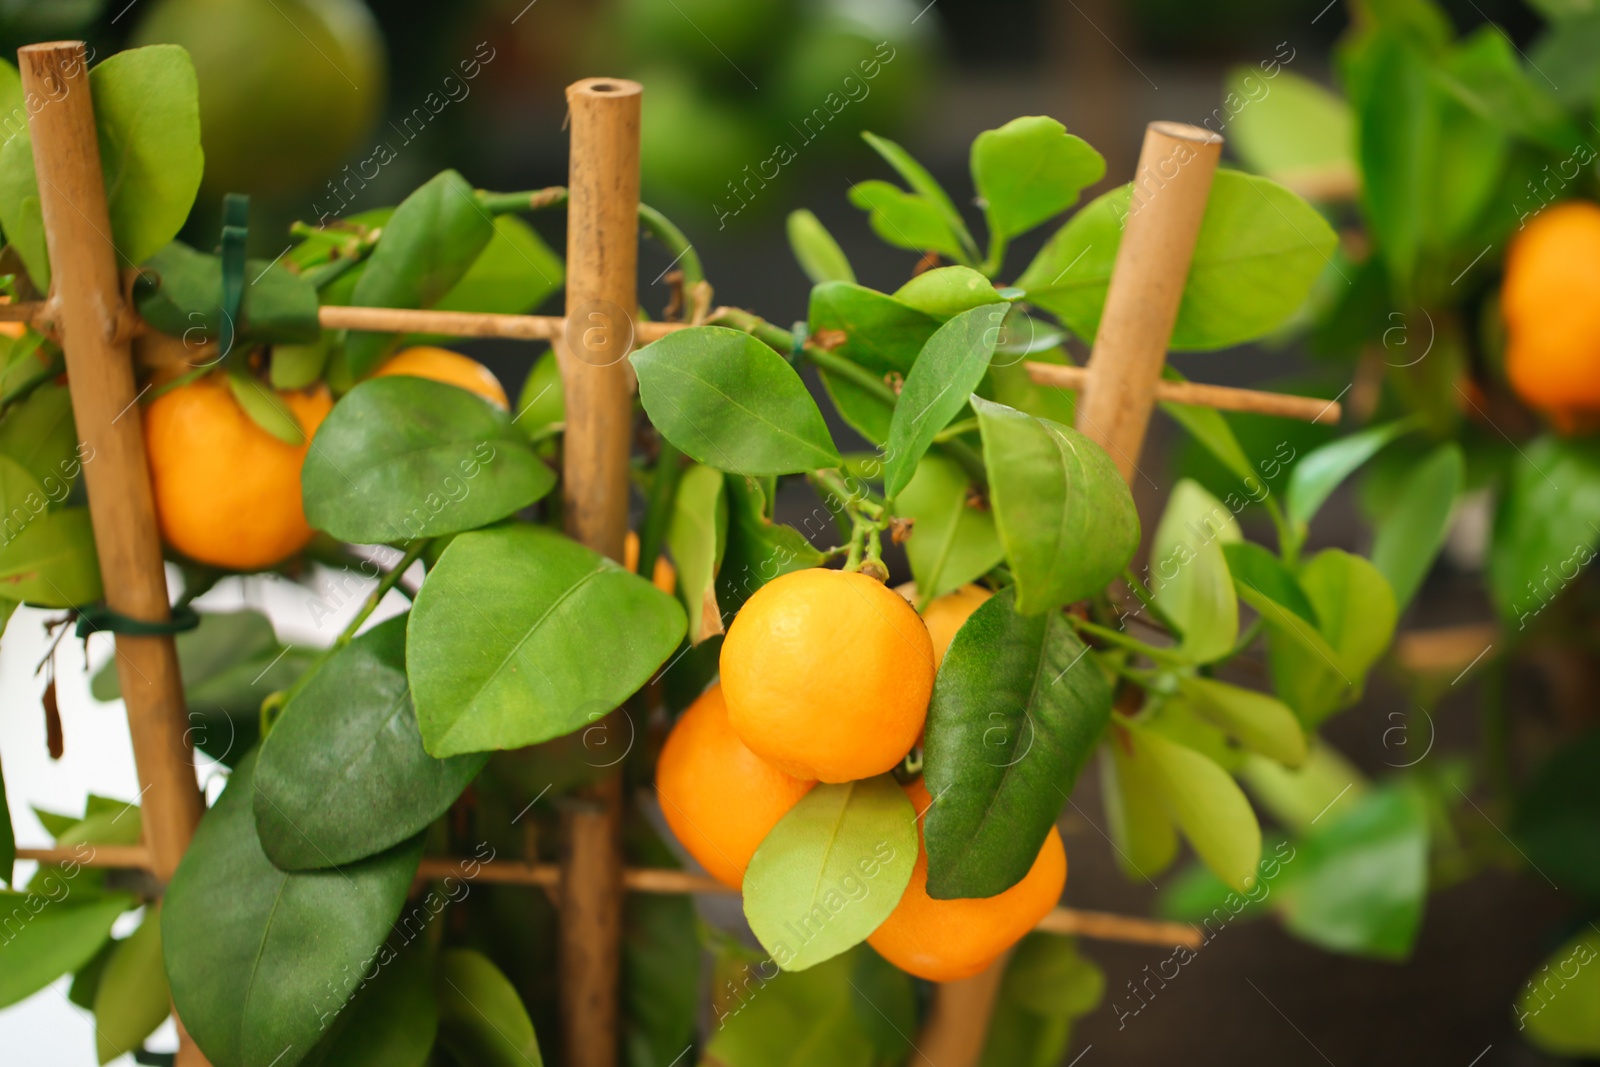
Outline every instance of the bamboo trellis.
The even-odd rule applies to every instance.
[[[82,42],[25,46],[19,53],[23,88],[43,103],[29,118],[53,281],[48,300],[0,307],[0,319],[30,321],[62,343],[79,436],[96,457],[83,471],[108,606],[131,619],[163,624],[171,615],[135,388],[129,340],[145,327],[126,300],[109,218]],[[355,307],[322,307],[324,328],[550,340],[558,353],[566,396],[564,508],[570,535],[596,550],[620,559],[626,530],[632,403],[625,357],[635,342],[648,342],[686,324],[636,322],[640,85],[620,79],[587,79],[567,89],[571,125],[566,316],[499,315]],[[1336,422],[1339,406],[1317,400],[1159,380],[1221,140],[1199,128],[1156,123],[1147,132],[1134,198],[1093,355],[1086,369],[1029,364],[1035,381],[1085,390],[1078,423],[1131,476],[1154,402],[1167,400]],[[711,879],[672,870],[623,869],[620,840],[621,781],[616,776],[591,790],[567,815],[569,847],[561,865],[494,861],[479,865],[483,881],[552,889],[560,900],[564,1061],[572,1067],[616,1067],[618,1047],[617,989],[623,892],[727,893]],[[171,878],[202,814],[174,643],[170,636],[115,636],[116,656],[141,788],[145,841],[136,846],[100,846],[88,860],[53,849],[18,849],[17,858],[148,870],[161,883]],[[1004,961],[976,978],[943,986],[917,1047],[941,1067],[968,1067],[977,1061]],[[1119,941],[1197,946],[1201,935],[1193,926],[1057,907],[1039,928]],[[429,856],[418,871],[420,880],[458,872],[457,860]],[[181,1027],[178,1067],[204,1067],[207,1061]]]

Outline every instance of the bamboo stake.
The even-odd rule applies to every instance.
[[[29,119],[41,208],[53,278],[51,303],[57,306],[76,426],[85,450],[83,471],[107,605],[121,615],[149,622],[167,622],[170,609],[132,370],[127,311],[122,298],[118,254],[113,244],[83,42],[53,42],[19,49],[20,80],[29,99],[43,102]],[[170,636],[115,636],[118,670],[141,787],[140,802],[153,873],[164,881],[174,874],[203,811],[186,732],[186,711],[174,643]],[[204,1057],[181,1030],[179,1067],[204,1065]]]
[[[488,337],[529,340],[552,340],[562,336],[569,321],[564,317],[379,308],[325,305],[319,309],[319,322],[326,329],[348,329],[377,332],[404,332],[437,334],[461,337]],[[684,322],[638,322],[634,326],[635,339],[642,343],[648,343],[692,324]],[[0,307],[0,321],[4,320],[4,309]]]
[[[565,330],[552,340],[560,363],[566,399],[563,498],[566,532],[589,547],[621,561],[627,527],[629,455],[632,439],[631,375],[625,359],[633,344],[637,265],[641,86],[634,82],[596,77],[575,83],[566,90],[571,124]],[[618,993],[623,882],[620,837],[622,786],[620,775],[614,772],[568,808],[565,817],[568,844],[561,881],[561,996],[568,1067],[616,1067],[619,1028]]]
[[[1157,379],[1152,398],[1158,402],[1169,402],[1210,407],[1216,409],[1269,415],[1322,424],[1338,424],[1343,410],[1337,401],[1189,382]],[[1026,361],[1024,366],[1032,381],[1038,384],[1073,390],[1084,390],[1090,378],[1089,368]]]
[[[1126,480],[1131,481],[1143,443],[1160,376],[1222,144],[1222,138],[1200,127],[1157,121],[1148,126],[1135,178],[1131,203],[1087,371],[1089,377],[1078,404],[1077,428],[1106,449]]]

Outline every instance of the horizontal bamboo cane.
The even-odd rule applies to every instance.
[[[1343,415],[1341,405],[1336,401],[1182,381],[1158,379],[1153,392],[1157,401],[1203,406],[1221,410],[1262,414],[1322,424],[1337,424]],[[1082,390],[1089,380],[1089,368],[1030,362],[1023,364],[1033,382],[1039,384],[1074,390]]]
[[[1040,931],[1076,935],[1104,941],[1198,947],[1204,938],[1200,930],[1187,924],[1095,911],[1057,907],[1036,926]],[[436,880],[451,876],[474,882],[552,888],[560,884],[560,866],[505,860],[480,861],[468,858],[424,857],[418,872],[419,879]],[[149,852],[143,845],[125,846],[99,845],[17,850],[16,859],[48,863],[76,862],[88,868],[139,869],[149,866]],[[624,887],[634,892],[730,894],[737,892],[708,877],[679,870],[659,868],[627,868],[623,876]]]

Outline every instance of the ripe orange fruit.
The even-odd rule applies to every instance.
[[[946,982],[976,975],[1029,932],[1058,902],[1066,880],[1067,860],[1058,829],[1052,828],[1029,872],[1015,885],[992,898],[934,900],[926,893],[927,855],[921,844],[921,824],[919,819],[919,851],[910,882],[896,908],[867,941],[878,953],[904,971],[931,981]],[[925,812],[932,801],[920,777],[903,787],[919,814]]]
[[[1513,388],[1529,406],[1547,411],[1562,428],[1572,429],[1585,414],[1600,413],[1600,205],[1573,199],[1548,207],[1527,223],[1508,248],[1500,306],[1507,328],[1506,372]]]
[[[836,783],[866,778],[892,769],[912,747],[922,729],[935,672],[933,650],[926,626],[907,602],[875,578],[854,572],[814,568],[786,573],[760,588],[739,611],[726,635],[720,657],[720,673],[733,729],[750,749],[795,776]]]
[[[446,349],[429,346],[415,346],[398,352],[373,374],[374,377],[400,375],[419,377],[459,387],[479,395],[503,409],[509,409],[508,397],[497,378],[484,366],[471,358]]]
[[[663,592],[673,596],[676,586],[676,571],[672,564],[664,555],[658,554],[654,564],[651,578],[654,585]],[[626,533],[624,563],[625,568],[630,571],[637,571],[641,545],[638,534],[631,530]]]
[[[970,583],[947,594],[934,598],[920,614],[928,629],[934,652],[936,666],[940,665],[956,633],[975,610],[993,595],[991,591],[981,586]],[[915,583],[906,583],[895,590],[913,604],[918,600]]]
[[[143,428],[159,524],[166,543],[196,561],[236,570],[254,570],[279,562],[303,548],[313,536],[302,507],[300,473],[310,438],[333,405],[326,388],[276,393],[304,431],[308,441],[296,448],[261,429],[237,403],[222,374],[213,374],[160,395],[143,413]]]
[[[792,777],[750,751],[731,729],[721,687],[715,683],[678,718],[663,747],[656,770],[657,788],[663,814],[678,841],[713,877],[731,888],[739,888],[751,857],[772,827],[816,784]]]

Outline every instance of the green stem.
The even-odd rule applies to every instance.
[[[690,293],[697,285],[705,280],[703,265],[698,254],[684,233],[662,213],[647,204],[640,203],[638,209],[640,222],[645,232],[663,245],[674,256],[674,265],[683,272],[685,293]]]
[[[964,434],[976,431],[979,427],[979,422],[975,417],[950,424],[936,434],[932,440],[936,443],[944,443],[955,439]]]
[[[682,452],[662,436],[661,449],[650,484],[645,513],[640,526],[640,550],[636,572],[647,577],[651,576],[665,538],[682,472]]]
[[[568,190],[562,186],[552,186],[537,190],[500,193],[477,190],[475,196],[477,204],[488,213],[496,215],[518,213],[566,206],[568,199]]]
[[[1119,631],[1099,625],[1069,614],[1068,619],[1080,632],[1087,633],[1122,648],[1141,654],[1154,661],[1175,666],[1185,666],[1190,664],[1184,657],[1173,652],[1148,645]]]
[[[984,276],[992,279],[999,273],[1009,244],[1005,236],[995,231],[991,231],[988,254],[978,268]]]

